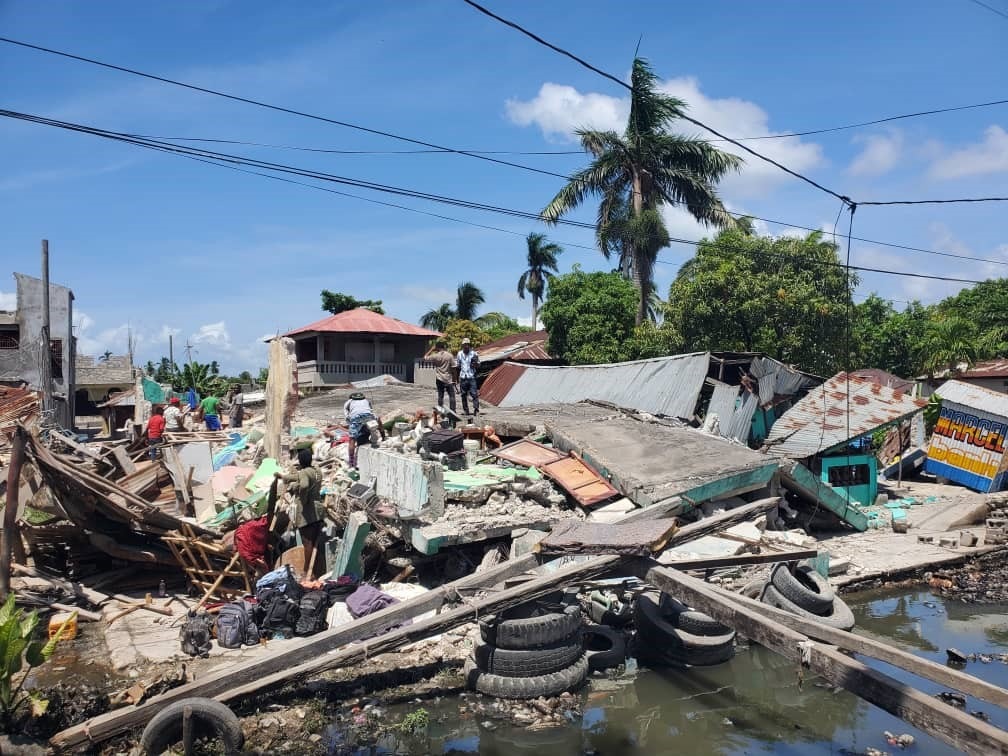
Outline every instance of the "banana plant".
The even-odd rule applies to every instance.
[[[63,622],[54,634],[46,641],[32,639],[40,621],[36,610],[24,617],[23,610],[16,607],[14,594],[10,593],[0,610],[0,715],[5,730],[10,727],[19,709],[28,704],[31,716],[36,717],[45,713],[49,701],[34,692],[23,690],[24,683],[33,669],[47,662],[53,655],[59,641],[77,616],[76,612]],[[16,685],[14,681],[20,674],[20,678]]]

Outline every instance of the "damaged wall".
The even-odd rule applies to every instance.
[[[266,423],[266,433],[264,439],[264,445],[267,456],[278,460],[281,453],[281,434],[286,434],[290,432],[292,418],[297,407],[298,397],[298,372],[294,341],[286,337],[279,337],[269,341],[269,358],[265,413]]]

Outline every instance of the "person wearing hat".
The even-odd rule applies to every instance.
[[[476,378],[476,374],[479,364],[478,354],[472,349],[470,338],[464,338],[461,343],[461,348],[456,357],[459,370],[461,400],[464,413],[469,421],[468,397],[472,396],[474,413],[478,420],[479,412],[479,399]]]
[[[185,427],[183,421],[183,413],[180,406],[180,399],[177,397],[172,397],[169,401],[169,405],[164,410],[163,416],[166,424],[165,430],[168,432],[176,432],[185,431]]]
[[[366,425],[367,421],[376,419],[370,402],[363,393],[358,391],[351,394],[344,406],[344,413],[349,429],[349,439],[348,443],[349,463],[352,468],[357,466],[356,452],[358,441],[366,440],[369,435]]]

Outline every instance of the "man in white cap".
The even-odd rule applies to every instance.
[[[476,374],[479,364],[478,354],[472,349],[470,338],[465,338],[461,343],[461,348],[456,357],[457,364],[459,369],[460,389],[463,410],[468,420],[472,419],[469,416],[468,398],[472,396],[474,413],[478,420],[479,412],[479,399],[476,378]]]

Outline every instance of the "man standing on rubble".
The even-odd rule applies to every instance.
[[[467,417],[467,421],[471,420],[468,405],[468,398],[472,396],[474,413],[478,421],[479,411],[479,399],[476,378],[476,374],[479,364],[478,354],[472,349],[470,339],[466,338],[461,342],[461,348],[456,358],[459,370],[461,398],[464,413]]]
[[[202,410],[205,426],[207,431],[217,431],[221,430],[219,411],[220,398],[211,393],[199,403]]]
[[[453,413],[456,409],[455,386],[455,379],[453,375],[453,369],[456,365],[454,357],[448,350],[444,340],[440,339],[435,342],[435,350],[425,358],[432,363],[435,371],[435,377],[437,396],[437,406],[444,406],[444,395],[448,393],[449,407]]]
[[[313,466],[312,449],[299,449],[298,454],[299,471],[285,475],[279,472],[275,473],[275,477],[286,483],[296,483],[296,503],[290,513],[291,525],[299,531],[304,551],[305,578],[314,579],[314,551],[321,546],[317,543],[321,532],[321,492],[322,476],[319,470]]]
[[[229,425],[230,428],[241,428],[244,415],[244,406],[243,408],[244,399],[241,384],[235,384],[230,395],[228,403]]]
[[[147,431],[147,435],[149,450],[149,455],[152,462],[157,459],[165,428],[165,420],[163,414],[163,406],[157,405],[153,408],[153,413],[148,423]]]

